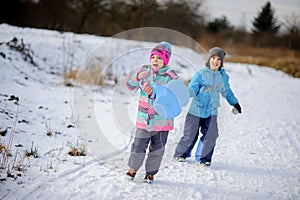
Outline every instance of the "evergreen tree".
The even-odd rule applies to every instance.
[[[277,24],[277,20],[274,16],[274,12],[271,6],[271,3],[268,1],[262,8],[261,12],[258,15],[254,20],[252,23],[253,27],[252,32],[256,35],[258,35],[266,33],[274,35],[277,33],[280,27],[281,26]]]

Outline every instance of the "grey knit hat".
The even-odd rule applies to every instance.
[[[226,52],[224,50],[218,47],[214,47],[210,49],[209,52],[209,57],[216,56],[220,57],[222,60],[223,62],[226,54]]]

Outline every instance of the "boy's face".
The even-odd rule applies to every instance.
[[[209,62],[210,66],[210,69],[213,71],[218,71],[221,66],[222,62],[221,58],[218,56],[212,56],[210,59],[210,64]]]
[[[150,64],[155,71],[155,69],[157,70],[163,67],[164,65],[163,59],[158,56],[159,55],[153,54],[155,55],[152,55],[150,60]]]

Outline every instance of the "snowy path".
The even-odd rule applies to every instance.
[[[297,105],[297,101],[290,101],[286,104],[277,107],[277,96],[269,96],[267,103],[266,98],[262,98],[257,102],[253,102],[261,93],[275,87],[277,83],[259,83],[266,86],[262,92],[258,89],[244,91],[244,85],[240,86],[238,70],[230,73],[232,78],[232,87],[235,87],[243,108],[243,114],[235,116],[230,113],[230,106],[224,109],[225,116],[222,122],[221,132],[214,158],[213,165],[209,168],[203,168],[191,158],[187,163],[177,163],[172,158],[175,146],[181,136],[184,116],[180,116],[177,120],[177,129],[170,134],[168,145],[162,167],[153,185],[142,184],[143,168],[138,174],[135,181],[129,183],[123,176],[127,168],[126,164],[128,156],[128,151],[116,157],[101,163],[89,156],[79,160],[79,166],[69,166],[65,169],[59,168],[57,172],[53,172],[46,176],[34,175],[27,174],[29,186],[18,188],[20,199],[30,199],[34,198],[47,199],[80,199],[84,198],[95,199],[198,199],[297,199],[299,195],[299,176],[300,172],[299,165],[300,131],[299,117],[293,107]],[[300,83],[298,79],[288,79],[281,82],[281,87],[290,88],[290,84]],[[231,69],[235,68],[243,71],[243,67],[232,64],[227,67]],[[289,91],[295,94],[296,88]],[[284,114],[283,110],[291,110]],[[243,94],[239,96],[238,91]],[[253,67],[253,70],[260,70]],[[265,78],[266,82],[271,81]],[[14,193],[9,193],[14,197]],[[267,105],[268,110],[264,109]]]
[[[300,143],[300,131],[299,116],[293,107],[299,103],[295,99],[300,97],[291,98],[285,92],[286,98],[290,100],[287,104],[276,104],[279,97],[275,96],[260,98],[259,94],[272,88],[277,87],[275,82],[261,91],[257,88],[245,91],[245,85],[240,84],[237,71],[231,72],[232,87],[235,87],[243,109],[243,114],[235,116],[230,113],[230,106],[224,109],[225,116],[222,120],[222,128],[215,153],[213,165],[209,168],[200,167],[192,158],[186,163],[177,163],[172,158],[175,146],[181,136],[181,130],[184,119],[184,115],[177,119],[177,129],[170,134],[164,161],[154,184],[150,185],[142,183],[143,168],[134,182],[128,182],[123,176],[127,168],[126,165],[129,152],[125,152],[117,157],[107,161],[103,164],[89,156],[85,158],[74,158],[74,163],[79,163],[78,167],[71,163],[61,164],[57,171],[46,173],[34,171],[39,165],[30,167],[23,178],[16,179],[20,182],[9,181],[1,186],[1,198],[6,199],[84,199],[204,199],[297,199],[300,193],[299,183],[300,165],[299,161]],[[290,88],[290,84],[299,84],[299,80],[282,77],[288,81],[282,81],[280,86],[284,88]],[[242,66],[227,65],[229,69],[235,68],[243,70]],[[290,93],[295,95],[296,88],[291,88]],[[289,110],[289,113],[284,113],[283,110]],[[238,91],[243,94],[239,96]]]

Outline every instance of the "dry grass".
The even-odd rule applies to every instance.
[[[86,149],[84,148],[79,148],[73,147],[69,152],[68,154],[71,156],[86,156]]]
[[[240,44],[234,46],[226,47],[226,50],[231,54],[226,59],[227,62],[236,62],[254,64],[262,66],[268,66],[284,72],[296,78],[300,78],[300,52],[281,48],[271,48],[253,47]]]
[[[68,146],[70,147],[70,151],[67,153],[71,156],[86,156],[87,152],[86,146],[84,144],[80,144],[77,142],[76,144],[72,143],[69,143]]]
[[[101,68],[98,68],[94,71],[96,72],[90,73],[89,71],[85,70],[80,70],[78,69],[72,70],[64,75],[64,84],[67,86],[74,86],[74,84],[75,82],[92,85],[103,85],[103,78],[104,77],[100,76],[101,72]]]

